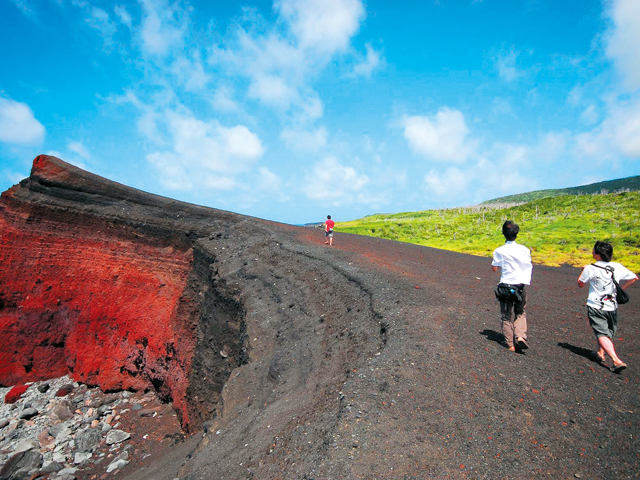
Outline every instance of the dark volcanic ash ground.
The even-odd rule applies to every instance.
[[[595,342],[584,310],[586,292],[577,288],[578,269],[535,266],[528,308],[530,349],[518,355],[500,345],[500,321],[492,289],[497,281],[488,259],[339,233],[333,249],[322,245],[322,232],[265,224],[274,236],[273,248],[286,253],[287,260],[273,263],[273,282],[244,290],[252,359],[233,373],[223,393],[224,413],[209,425],[201,443],[179,471],[165,475],[152,466],[127,478],[289,478],[294,479],[383,478],[396,479],[449,478],[636,478],[640,473],[638,432],[639,310],[637,300],[620,308],[621,326],[616,343],[619,353],[631,366],[620,376],[590,359]],[[260,304],[267,294],[279,298],[282,305],[277,318],[265,316]],[[307,322],[291,323],[290,312],[305,309]],[[303,256],[313,267],[297,270],[296,260]],[[631,288],[632,299],[639,289]]]

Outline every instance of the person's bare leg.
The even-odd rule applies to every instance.
[[[333,236],[330,236],[329,239],[329,245],[332,246],[333,246]]]
[[[605,336],[600,336],[602,337],[598,337],[598,341],[599,347],[598,354],[603,358],[605,352],[612,359],[614,363],[614,367],[619,365],[623,363],[617,355],[612,341],[611,339]]]

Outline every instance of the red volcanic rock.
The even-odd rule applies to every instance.
[[[64,385],[58,389],[55,395],[57,397],[63,397],[70,394],[73,390],[74,389],[73,385],[69,384],[65,384],[67,385]]]
[[[28,386],[23,384],[19,384],[14,386],[5,396],[4,400],[6,404],[12,404],[18,401],[28,388]]]
[[[196,345],[201,306],[205,298],[200,285],[209,281],[208,265],[215,260],[208,252],[193,248],[196,239],[208,235],[212,227],[235,217],[224,212],[213,218],[215,211],[144,193],[86,172],[53,157],[41,155],[34,160],[31,176],[2,194],[0,205],[0,336],[0,386],[47,379],[69,374],[77,381],[99,386],[106,391],[155,389],[164,400],[172,401],[186,428],[200,423],[213,409],[222,384],[200,388],[200,400],[189,400],[188,387]],[[238,350],[243,340],[237,322],[224,331],[235,337]]]

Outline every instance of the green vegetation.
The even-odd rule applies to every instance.
[[[640,271],[640,192],[623,192],[614,194],[598,195],[567,195],[545,198],[521,205],[504,207],[485,205],[470,207],[385,215],[379,214],[335,225],[338,231],[389,239],[482,256],[490,257],[494,249],[505,241],[501,231],[502,223],[508,218],[520,225],[521,232],[517,241],[531,248],[534,263],[556,266],[563,264],[579,266],[592,262],[591,251],[596,240],[609,241],[614,247],[614,259],[636,272]]]
[[[502,197],[483,202],[482,205],[492,204],[519,203],[523,203],[550,197],[554,197],[564,195],[571,195],[613,193],[623,191],[640,191],[640,176],[630,177],[575,187],[556,189],[540,190]]]

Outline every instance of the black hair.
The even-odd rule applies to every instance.
[[[612,245],[606,242],[602,241],[596,241],[594,246],[593,251],[601,257],[602,261],[609,262],[611,261],[613,254],[613,249]]]
[[[331,219],[331,215],[327,215],[327,219]]]
[[[513,241],[516,239],[519,232],[519,226],[513,222],[508,220],[503,223],[502,232],[505,237],[507,241]]]

